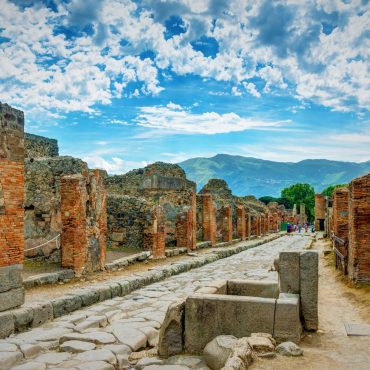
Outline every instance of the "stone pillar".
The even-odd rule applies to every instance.
[[[84,273],[103,269],[105,264],[107,223],[106,216],[106,195],[102,177],[100,175],[99,171],[93,171],[85,176],[80,174],[64,176],[61,179],[61,209],[62,231],[61,237],[62,249],[62,267],[68,268],[72,268],[77,276]]]
[[[293,223],[297,223],[298,220],[297,215],[297,206],[298,205],[294,204],[292,213]]]
[[[302,226],[303,227],[306,222],[306,220],[305,205],[306,204],[302,203],[300,205],[300,218],[299,216],[300,222]]]
[[[246,238],[246,223],[245,210],[243,206],[238,206],[237,209],[237,237],[241,239],[241,240],[245,240]]]
[[[333,193],[333,229],[334,235],[346,242],[348,241],[349,219],[348,215],[349,205],[349,190],[346,188],[336,188]],[[345,256],[347,256],[347,246],[340,244],[334,237],[333,242],[333,246],[337,249]],[[343,266],[344,268],[347,266]]]
[[[165,221],[163,208],[160,206],[156,206],[152,213],[152,218],[151,222],[149,226],[145,228],[144,233],[144,249],[151,251],[154,259],[165,258],[165,235],[166,237],[165,228]]]
[[[370,281],[370,228],[369,224],[370,216],[370,174],[352,180],[349,186],[349,239],[348,262],[348,272],[351,279],[357,282],[366,282]]]
[[[212,199],[212,194],[203,194],[203,227],[204,241],[211,241],[211,245],[214,246],[216,243],[216,209]]]
[[[246,236],[247,240],[250,240],[251,236],[251,214],[248,212],[246,215]]]
[[[223,223],[222,224],[222,234],[223,240],[224,242],[228,242],[232,241],[232,209],[230,205],[227,206],[222,208]]]
[[[0,311],[4,311],[24,304],[24,291],[22,283],[22,272],[24,256],[24,153],[24,113],[9,106],[10,105],[0,103]],[[0,331],[0,336],[7,336],[12,330],[5,332]]]
[[[177,215],[176,230],[176,238],[177,246],[186,248],[190,250],[196,249],[196,237],[195,233],[196,233],[195,227],[193,219],[193,213],[192,209],[188,208],[181,212]]]
[[[265,234],[268,234],[269,232],[270,216],[267,212],[265,215],[265,225],[264,223],[265,230]]]

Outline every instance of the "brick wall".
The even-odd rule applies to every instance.
[[[348,272],[350,277],[355,281],[370,281],[370,174],[352,180],[349,186],[349,239],[348,262]]]
[[[300,205],[300,209],[299,222],[300,222],[303,227],[304,225],[306,222],[306,221],[305,204],[303,203],[301,204]]]
[[[62,267],[73,268],[78,275],[89,272],[103,269],[105,264],[106,242],[107,225],[106,220],[106,195],[102,177],[100,175],[99,171],[93,171],[87,176],[79,175],[71,175],[62,177],[61,182],[61,209],[62,231],[61,239],[62,245]]]
[[[241,239],[241,240],[245,240],[246,238],[246,215],[245,210],[243,206],[238,206],[237,209],[237,237]]]
[[[216,243],[216,209],[211,194],[203,194],[203,235],[204,241],[211,241],[211,245],[214,246]]]
[[[24,223],[24,206],[23,208],[24,197],[24,113],[5,104],[0,104],[0,311],[16,307],[24,303],[24,293],[21,274],[24,255],[24,235],[23,231]]]
[[[165,217],[163,209],[161,206],[155,206],[152,212],[152,217],[148,225],[145,229],[144,234],[144,249],[152,252],[152,256],[156,259],[161,258],[165,258],[165,238],[166,234],[165,229]]]
[[[335,235],[344,241],[348,241],[349,221],[349,213],[348,215],[349,207],[349,190],[346,188],[337,188],[333,193],[333,231]],[[333,246],[339,250],[343,255],[347,255],[347,251],[345,246],[339,243],[333,238]]]
[[[222,238],[224,242],[227,242],[232,241],[233,233],[232,213],[232,209],[230,205],[227,206],[222,208],[222,215],[223,219],[222,226]]]
[[[192,207],[186,207],[183,211],[178,213],[177,217],[176,230],[176,241],[178,247],[184,247],[190,250],[196,249],[196,197],[195,192],[192,201]]]
[[[315,194],[315,228],[316,230],[320,230],[320,220],[325,220],[326,210],[326,203],[325,196],[321,194]]]

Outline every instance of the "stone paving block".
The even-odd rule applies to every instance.
[[[20,344],[20,349],[26,359],[35,357],[43,351],[43,347],[39,345],[35,344],[22,344],[21,346]]]
[[[0,352],[0,365],[1,365],[0,369],[5,370],[9,369],[19,362],[23,359],[23,356],[21,352],[17,351],[18,352]]]
[[[306,330],[318,330],[318,253],[315,251],[303,251],[300,256],[300,289],[301,307],[304,326]]]
[[[294,342],[298,344],[300,340],[302,329],[300,318],[300,308],[299,295],[293,294],[286,294],[282,293],[279,298],[276,302],[275,319],[274,330],[273,337],[280,343],[286,341],[290,341]]]
[[[60,297],[62,298],[52,300],[51,303],[53,307],[53,314],[54,318],[57,318],[79,309],[82,307],[82,300],[79,296],[75,295],[68,295],[64,296]]]
[[[113,328],[113,333],[119,342],[127,345],[134,351],[135,351],[146,346],[147,338],[145,334],[140,331],[122,323],[116,323]]]
[[[91,362],[86,362],[77,366],[77,369],[82,370],[114,370],[114,366],[104,361],[89,361]]]
[[[95,343],[81,341],[73,340],[69,341],[67,341],[60,345],[60,350],[65,352],[78,353],[94,350],[96,347]]]
[[[15,331],[15,327],[14,318],[11,312],[4,312],[0,314],[0,338],[5,338],[7,337]]]
[[[16,352],[18,349],[17,345],[13,344],[14,343],[4,342],[0,342],[0,352]]]
[[[91,332],[82,334],[78,333],[72,333],[64,335],[59,340],[60,344],[64,343],[64,342],[72,340],[76,340],[95,343],[96,344],[108,344],[115,343],[116,339],[112,334],[104,332],[98,332]]]
[[[284,251],[279,253],[279,282],[280,292],[298,294],[300,291],[300,252],[288,252]]]
[[[95,303],[99,302],[99,299],[100,295],[98,291],[91,288],[86,288],[74,292],[70,295],[74,295],[79,296],[82,302],[82,306],[84,307],[93,305]]]
[[[36,362],[26,362],[28,363],[24,363],[11,368],[11,370],[44,370],[46,369],[46,365],[42,363]]]
[[[115,365],[117,362],[116,356],[110,351],[106,349],[97,349],[95,350],[94,350],[83,352],[79,354],[74,358],[77,360],[84,361],[88,361],[92,359],[94,359],[94,361],[104,361],[109,363],[113,365]]]
[[[38,362],[43,363],[47,365],[57,365],[71,358],[71,354],[62,352],[64,353],[50,352],[52,353],[46,353],[39,356],[34,359],[35,362]]]

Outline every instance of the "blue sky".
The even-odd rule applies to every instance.
[[[120,173],[157,161],[177,162],[196,156],[213,156],[218,152],[281,161],[297,161],[307,158],[322,158],[360,162],[370,160],[369,70],[370,30],[369,2],[365,0],[343,1],[314,0],[310,1],[174,0],[70,0],[20,1],[0,0],[0,100],[26,111],[26,131],[58,139],[61,154],[77,156],[87,161],[91,167],[105,168],[111,173]]]

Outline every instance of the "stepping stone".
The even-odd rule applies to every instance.
[[[147,338],[145,334],[138,330],[123,324],[116,323],[113,329],[113,334],[117,337],[118,341],[129,346],[134,352],[140,348],[145,347],[147,342]]]
[[[344,323],[345,328],[347,333],[347,336],[370,336],[370,325],[366,324],[348,323]]]
[[[60,347],[60,350],[65,352],[78,353],[94,350],[96,347],[95,343],[81,341],[73,340],[64,342]]]

